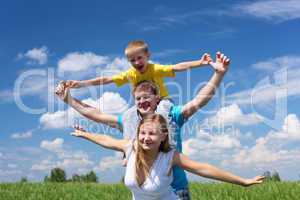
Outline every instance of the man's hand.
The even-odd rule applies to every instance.
[[[204,65],[210,64],[213,60],[212,59],[210,55],[211,54],[206,53],[204,54],[203,54],[200,60],[201,64]]]
[[[208,63],[214,68],[217,73],[221,73],[223,74],[227,72],[230,62],[230,59],[226,56],[223,54],[220,53],[222,52],[217,52],[216,55],[216,60],[217,61]]]
[[[68,86],[67,88],[66,81],[61,81],[58,85],[55,90],[55,94],[63,101],[67,103],[68,101],[69,96],[70,98],[70,93],[69,89],[70,90]]]

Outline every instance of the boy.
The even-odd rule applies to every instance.
[[[137,85],[140,82],[145,80],[154,82],[158,86],[160,93],[161,100],[158,106],[158,111],[167,111],[173,104],[168,97],[168,91],[164,84],[163,77],[176,77],[174,72],[186,70],[205,65],[210,64],[215,70],[219,70],[215,66],[209,54],[205,53],[200,60],[179,63],[174,65],[162,65],[149,63],[150,53],[147,44],[143,41],[137,40],[129,43],[125,50],[125,54],[132,67],[128,70],[111,77],[98,77],[93,79],[80,81],[72,80],[67,81],[65,86],[72,88],[77,88],[94,85],[100,85],[109,84],[114,82],[117,86],[121,86],[126,83],[131,83],[133,87]],[[136,107],[132,107],[131,111],[134,112],[136,111]]]
[[[69,90],[64,81],[57,86],[56,92],[59,97],[84,116],[94,121],[106,124],[112,127],[123,127],[122,131],[124,135],[132,138],[135,137],[136,129],[137,125],[143,116],[148,114],[157,112],[159,99],[159,92],[156,86],[152,83],[148,81],[145,81],[138,84],[133,93],[135,100],[136,107],[138,112],[132,112],[129,117],[125,115],[128,111],[118,116],[102,112],[95,108],[81,102],[70,95]],[[217,55],[216,62],[212,63],[219,69],[214,74],[207,83],[197,94],[193,99],[181,106],[177,106],[173,105],[167,113],[171,120],[169,121],[170,131],[173,131],[172,135],[177,136],[173,139],[177,141],[176,148],[180,153],[182,149],[181,129],[190,117],[200,109],[207,104],[207,103],[212,97],[228,69],[229,63],[229,59],[218,51]],[[174,178],[172,186],[179,199],[183,200],[190,199],[187,179],[184,171],[175,167],[173,169],[173,176]],[[132,130],[123,128],[128,124],[131,124]]]

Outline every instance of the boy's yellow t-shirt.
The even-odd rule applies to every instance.
[[[154,82],[158,87],[160,92],[160,96],[163,98],[168,96],[168,91],[164,84],[163,78],[166,77],[175,77],[175,74],[172,68],[172,65],[170,65],[148,64],[146,71],[143,73],[141,73],[134,68],[132,67],[128,70],[112,77],[114,82],[117,86],[121,86],[126,83],[130,82],[133,86],[135,86],[140,82],[145,80]]]

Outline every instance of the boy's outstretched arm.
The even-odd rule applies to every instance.
[[[76,99],[71,96],[69,86],[68,88],[63,80],[57,87],[55,92],[59,98],[72,107],[82,115],[89,119],[94,120],[92,121],[103,123],[115,128],[118,128],[118,120],[117,116],[109,114],[104,113],[95,108]]]
[[[176,165],[180,167],[185,170],[203,177],[214,179],[222,181],[240,185],[245,186],[250,186],[254,184],[257,184],[262,183],[265,177],[263,176],[257,176],[251,179],[246,179],[235,175],[217,168],[209,164],[205,163],[201,163],[194,161],[190,159],[186,156],[180,153],[176,152],[174,155],[173,160],[173,165]]]
[[[77,88],[89,86],[99,85],[103,85],[113,83],[113,81],[112,77],[101,76],[93,79],[83,80],[67,80],[66,82],[66,86],[72,88]]]
[[[114,150],[119,151],[125,152],[126,148],[129,144],[130,141],[125,139],[116,139],[111,137],[107,135],[99,134],[94,134],[87,132],[78,126],[73,127],[75,128],[74,132],[71,133],[72,136],[80,137],[90,141],[99,145],[105,148]]]
[[[198,60],[192,61],[183,62],[173,65],[172,69],[173,69],[174,72],[182,71],[190,69],[201,66],[205,65],[210,64],[210,63],[212,60],[209,54],[205,53],[206,54],[203,54],[202,58]]]
[[[210,99],[211,99],[215,92],[228,69],[230,60],[223,54],[219,54],[219,51],[217,54],[216,62],[212,64],[214,65],[218,68],[213,75],[209,81],[198,93],[192,100],[183,106],[182,113],[185,118],[186,119],[193,115],[196,112],[202,107],[207,104]]]

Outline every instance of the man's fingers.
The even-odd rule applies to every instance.
[[[216,54],[216,59],[219,59],[221,55],[221,52],[219,50]]]
[[[221,54],[220,57],[221,60],[223,60],[224,56],[224,54]]]
[[[230,64],[230,60],[231,59],[227,58],[224,63],[225,65],[229,65]]]
[[[65,87],[64,88],[65,82],[64,81],[60,81],[60,83],[56,86],[55,93],[59,95],[61,92],[62,94],[62,90],[63,91]]]
[[[64,81],[60,81],[59,84],[60,85],[65,85],[66,83],[66,81],[62,80]]]

